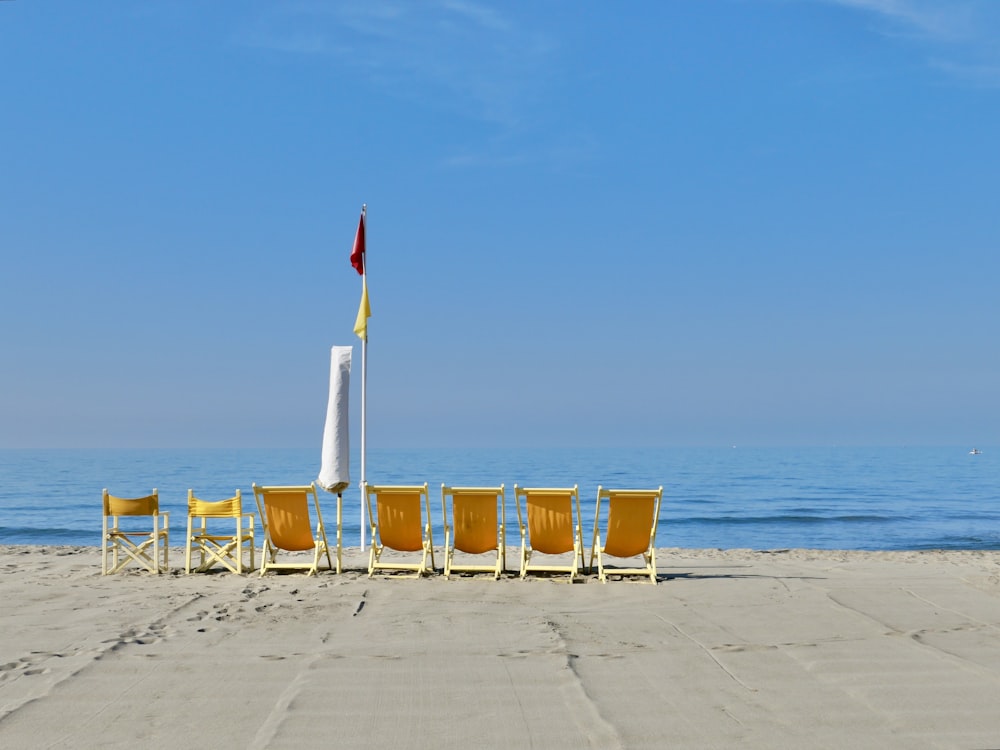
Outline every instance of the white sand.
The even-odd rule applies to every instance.
[[[867,553],[863,552],[660,550],[660,586],[621,581],[570,585],[546,578],[367,579],[358,549],[344,553],[350,571],[338,576],[197,574],[150,575],[136,571],[102,578],[96,548],[0,546],[0,748],[277,748],[290,747],[475,748],[1000,748],[1000,552]],[[172,550],[172,564],[183,563],[181,550]]]

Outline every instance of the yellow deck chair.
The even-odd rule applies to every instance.
[[[192,553],[197,550],[199,559],[195,572],[204,572],[217,563],[232,572],[239,574],[254,568],[254,513],[243,513],[241,491],[237,488],[233,497],[218,501],[206,501],[195,497],[193,490],[188,489],[188,509],[185,572],[190,574],[192,567]],[[229,527],[224,533],[220,525],[223,521],[215,519],[226,519],[230,521]],[[249,565],[245,568],[243,560],[244,552],[249,552]],[[209,529],[209,519],[214,519],[210,522],[217,528]]]
[[[417,486],[364,485],[371,533],[371,541],[368,573],[371,578],[377,570],[414,570],[416,578],[433,571],[435,567],[428,487],[427,483]],[[382,555],[385,548],[402,552],[421,552],[421,562],[383,561]],[[423,518],[422,503],[426,514],[426,519]],[[428,555],[432,566],[427,568]]]
[[[264,575],[268,570],[306,570],[308,575],[318,574],[322,557],[326,556],[327,564],[323,569],[330,570],[333,566],[315,485],[291,486],[260,486],[252,484],[260,518],[264,537],[261,550],[260,576]],[[280,551],[291,552],[313,552],[312,559],[278,562],[276,557]],[[338,494],[337,515],[337,526],[341,525],[342,499]],[[336,572],[341,572],[341,550],[338,544]],[[310,517],[310,495],[315,514],[315,522]]]
[[[103,499],[102,576],[117,572],[133,561],[153,574],[168,570],[169,538],[169,512],[160,512],[158,505],[158,492],[155,488],[150,495],[137,498],[122,498],[111,495],[104,488]],[[159,560],[162,552],[162,564]]]
[[[600,582],[606,582],[607,574],[620,575],[648,576],[653,584],[658,583],[655,556],[655,539],[663,491],[662,486],[655,490],[618,490],[599,487],[595,512],[594,534],[589,567],[592,572],[596,553]],[[605,569],[603,555],[619,558],[643,557],[643,567]],[[601,516],[601,503],[607,499],[606,536],[602,547],[599,527]]]
[[[514,485],[521,538],[521,560],[520,575],[523,579],[529,571],[568,572],[573,582],[583,565],[583,541],[578,487],[566,488],[522,488]],[[544,565],[532,564],[531,559],[536,552],[551,555],[573,554],[571,564],[567,565],[548,564]],[[525,502],[525,516],[521,510],[521,497]]]
[[[445,537],[445,557],[444,577],[449,577],[452,571],[473,572],[493,572],[495,580],[499,578],[505,567],[505,490],[502,484],[497,487],[449,487],[442,484],[442,513]],[[492,562],[454,564],[455,550],[471,555],[494,554],[496,559]],[[448,512],[448,502],[450,497],[451,513]]]

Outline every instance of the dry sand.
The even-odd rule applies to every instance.
[[[746,748],[1000,748],[1000,553],[660,550],[660,586],[615,580],[602,586],[593,576],[574,586],[549,578],[367,579],[359,550],[347,551],[345,574],[238,576],[226,573],[150,575],[136,571],[102,578],[97,548],[0,546],[0,748],[305,748]],[[181,550],[171,550],[173,565],[183,561]]]

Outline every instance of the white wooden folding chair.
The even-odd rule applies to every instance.
[[[254,568],[254,513],[243,513],[241,491],[237,488],[234,496],[225,500],[209,501],[198,499],[189,488],[185,572],[190,573],[192,569],[192,554],[197,551],[198,557],[196,572],[203,572],[218,564],[232,572],[238,574]],[[249,565],[244,567],[244,553],[249,553]],[[224,530],[222,524],[228,521],[229,528]]]
[[[132,562],[154,574],[168,570],[169,540],[169,512],[160,512],[158,505],[158,493],[155,488],[150,495],[136,498],[113,497],[105,487],[103,494],[102,553],[102,576],[118,572]]]

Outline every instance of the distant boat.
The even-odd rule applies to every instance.
[[[971,455],[978,455],[982,453],[983,452],[976,448],[974,448],[968,452]]]

